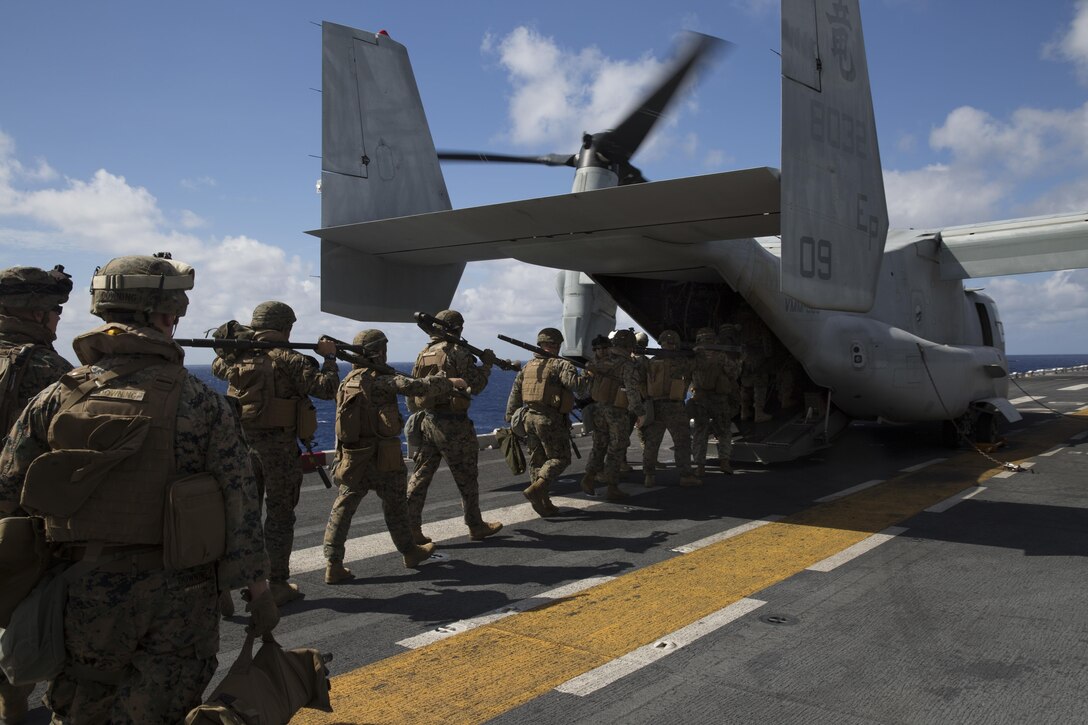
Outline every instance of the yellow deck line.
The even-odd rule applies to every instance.
[[[973,451],[915,473],[902,475],[870,489],[802,511],[796,515],[692,552],[640,569],[555,602],[371,664],[332,679],[333,715],[302,709],[292,723],[479,723],[497,716],[542,695],[562,683],[654,641],[728,605],[786,579],[888,527],[916,515],[928,507],[993,476],[1000,468],[983,469],[988,462]],[[1042,452],[1054,440],[1055,426],[1047,426],[1047,436],[1037,429],[1024,434],[1015,451],[1021,459]],[[1060,420],[1061,427],[1075,425]]]

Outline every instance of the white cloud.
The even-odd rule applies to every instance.
[[[191,190],[197,190],[201,188],[213,188],[217,186],[217,182],[214,178],[207,176],[200,177],[191,179],[187,178],[180,181],[180,185],[184,188]]]
[[[180,214],[180,224],[186,229],[193,229],[205,226],[207,222],[200,216],[188,209],[183,209]]]
[[[1088,84],[1088,0],[1078,0],[1073,20],[1069,28],[1057,38],[1044,46],[1042,51],[1043,57],[1071,63],[1076,69],[1078,76],[1082,83]]]
[[[509,103],[509,140],[518,145],[544,148],[551,152],[575,151],[584,132],[595,133],[617,125],[658,79],[668,63],[647,53],[634,60],[613,59],[605,56],[599,48],[592,46],[579,50],[562,49],[554,39],[520,25],[504,37],[485,36],[480,48],[486,53],[497,53],[513,87]],[[667,146],[675,145],[692,154],[698,140],[692,135],[686,139],[672,139],[661,133],[662,127],[673,126],[681,109],[691,111],[696,107],[691,97],[676,106],[668,119],[653,131],[639,152],[644,156],[662,153]]]
[[[884,178],[890,223],[893,228],[945,226],[992,219],[1000,215],[1000,203],[1005,200],[1008,188],[1002,181],[988,178],[982,174],[959,166],[939,164],[912,171],[885,170]]]

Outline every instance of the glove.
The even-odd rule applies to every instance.
[[[482,363],[489,366],[494,365],[497,359],[495,353],[490,349],[485,349],[480,357]]]
[[[273,599],[271,591],[266,591],[253,601],[247,603],[246,610],[250,615],[250,622],[246,628],[246,633],[261,637],[270,633],[277,625],[280,619],[278,608]]]

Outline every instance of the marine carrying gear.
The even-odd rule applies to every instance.
[[[443,341],[433,341],[418,354],[412,373],[412,377],[426,377],[434,375],[447,378],[456,371],[448,370],[448,347],[454,343]],[[470,406],[469,396],[450,393],[432,394],[425,396],[413,396],[409,398],[411,410],[427,410],[458,413],[466,413]]]
[[[36,267],[18,266],[0,271],[0,307],[18,308],[36,311],[49,311],[67,302],[73,286],[70,275],[66,274],[62,265],[56,265],[50,272]]]
[[[564,337],[558,329],[549,327],[541,329],[537,336],[537,344],[549,343],[558,345],[563,343]]]
[[[33,353],[35,344],[27,344],[22,346],[12,347],[0,346],[0,428],[2,428],[2,435],[6,435],[21,412],[20,399],[19,393],[26,370],[26,364]]]
[[[404,466],[399,435],[404,424],[394,392],[373,387],[378,373],[372,369],[358,368],[349,373],[342,382],[336,394],[336,433],[341,461],[338,472],[351,471],[360,457],[373,460],[377,470],[381,472],[391,472],[403,470]]]
[[[685,398],[688,385],[687,381],[680,372],[679,367],[672,359],[654,359],[649,361],[647,369],[647,392],[649,399],[683,401]]]

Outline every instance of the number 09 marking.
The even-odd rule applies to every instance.
[[[829,280],[832,276],[832,246],[830,241],[825,239],[816,240],[809,236],[805,236],[800,239],[799,269],[800,275],[805,278],[811,278],[816,277],[822,280]]]

